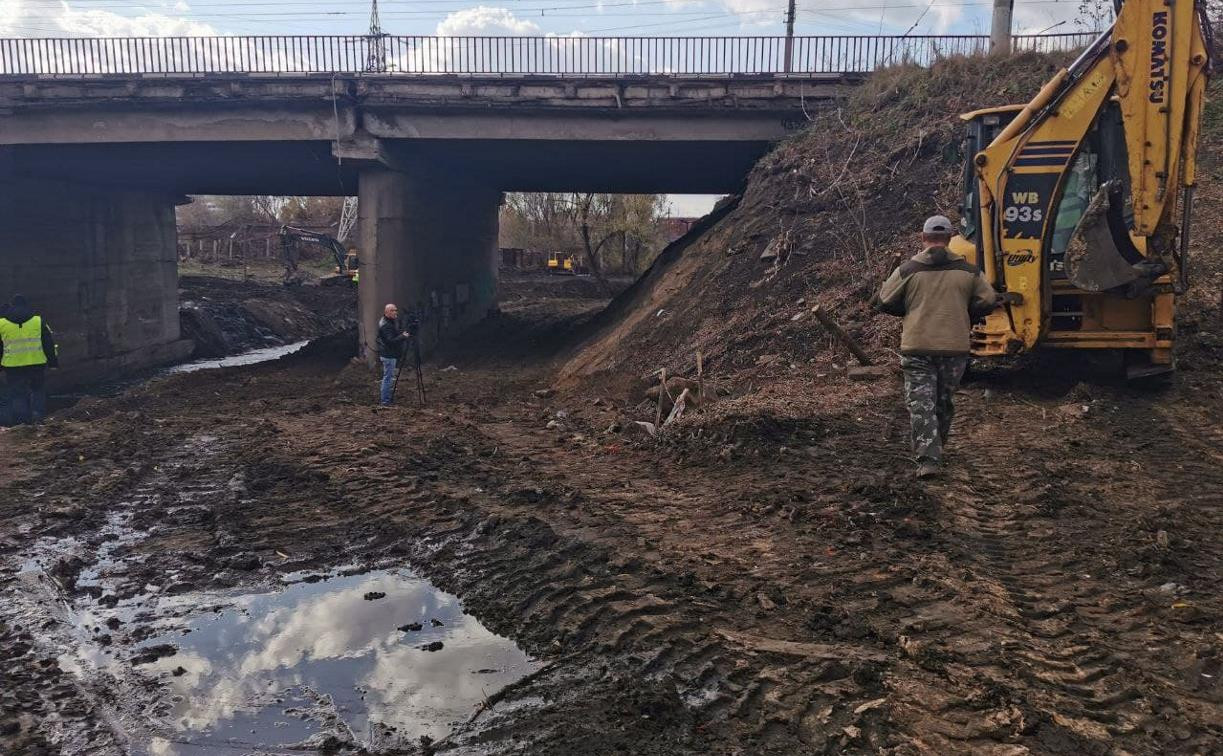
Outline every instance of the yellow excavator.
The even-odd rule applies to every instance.
[[[973,329],[973,354],[979,358],[1012,355],[1038,348],[1124,350],[1129,378],[1144,378],[1174,370],[1175,299],[1189,283],[1189,232],[1195,177],[1195,155],[1210,64],[1210,26],[1201,0],[1126,0],[1117,9],[1115,22],[1068,67],[1057,73],[1027,105],[992,108],[962,115],[967,127],[962,231],[950,248],[976,262],[1001,295],[1003,305]]]

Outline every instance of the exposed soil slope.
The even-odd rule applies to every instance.
[[[885,359],[899,332],[896,319],[869,311],[868,299],[899,259],[915,252],[921,220],[936,212],[959,218],[962,176],[959,113],[988,106],[1026,101],[1069,58],[1026,53],[1000,63],[976,59],[950,59],[928,69],[899,67],[877,74],[841,108],[812,114],[812,125],[767,155],[754,169],[738,202],[715,212],[712,228],[699,228],[667,249],[643,279],[615,301],[596,332],[564,365],[561,375],[568,379],[603,374],[615,383],[664,367],[691,375],[698,349],[715,372],[738,375],[757,365],[802,365],[824,356],[830,344],[810,318],[809,309],[819,303],[871,352]],[[1203,171],[1195,233],[1199,277],[1194,303],[1216,304],[1220,285],[1220,230],[1219,104],[1213,103],[1202,142]],[[1189,309],[1190,333],[1197,319]]]

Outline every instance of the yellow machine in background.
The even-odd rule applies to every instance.
[[[549,254],[547,261],[547,270],[550,273],[565,274],[576,274],[576,265],[574,256],[566,253],[561,253],[553,252]]]
[[[338,263],[333,270],[337,274],[342,274],[350,278],[357,278],[359,267],[359,255],[355,247],[349,247],[342,260],[343,268]]]
[[[1209,26],[1200,1],[1125,0],[1114,23],[1071,66],[1059,72],[1028,104],[977,111],[962,116],[968,126],[962,237],[953,240],[952,249],[974,260],[1002,295],[1005,304],[973,329],[973,354],[982,357],[1015,354],[1037,347],[1126,350],[1128,373],[1134,378],[1173,370],[1175,297],[1188,286],[1188,243],[1195,169],[1195,153],[1209,66]]]

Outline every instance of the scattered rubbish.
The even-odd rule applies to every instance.
[[[655,424],[647,421],[634,421],[629,427],[635,427],[645,432],[648,436],[652,437],[656,435],[657,431]]]
[[[458,371],[457,366],[453,365],[449,365],[438,372],[451,372]]]
[[[556,390],[551,388],[545,388],[533,391],[534,396],[541,398],[550,398],[556,395]]]

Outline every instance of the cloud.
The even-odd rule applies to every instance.
[[[209,24],[200,21],[152,12],[147,12],[129,16],[95,8],[81,9],[64,0],[58,3],[32,3],[25,0],[0,0],[0,36],[13,37],[114,37],[137,36],[204,36],[218,34],[217,30]]]
[[[1100,0],[1091,0],[1082,4],[1050,3],[1035,9],[1029,6],[1016,6],[1013,19],[1013,28],[1016,34],[1032,34],[1048,29],[1048,33],[1065,33],[1103,30],[1112,20],[1111,3]]]
[[[943,5],[935,4],[927,8],[924,3],[897,2],[895,7],[880,7],[885,3],[870,3],[876,7],[857,9],[848,6],[843,0],[801,0],[797,3],[798,21],[810,34],[894,34],[906,31],[921,17],[914,33],[944,33],[964,17],[964,7],[952,4]],[[739,14],[740,27],[763,26],[778,26],[784,20],[784,3],[779,5],[775,0],[721,0],[720,6],[730,13]],[[688,0],[668,0],[668,5],[677,6]]]
[[[456,11],[451,13],[437,25],[436,33],[440,36],[498,36],[502,35],[519,36],[540,34],[540,27],[533,22],[519,19],[508,9],[495,7],[479,6]]]

